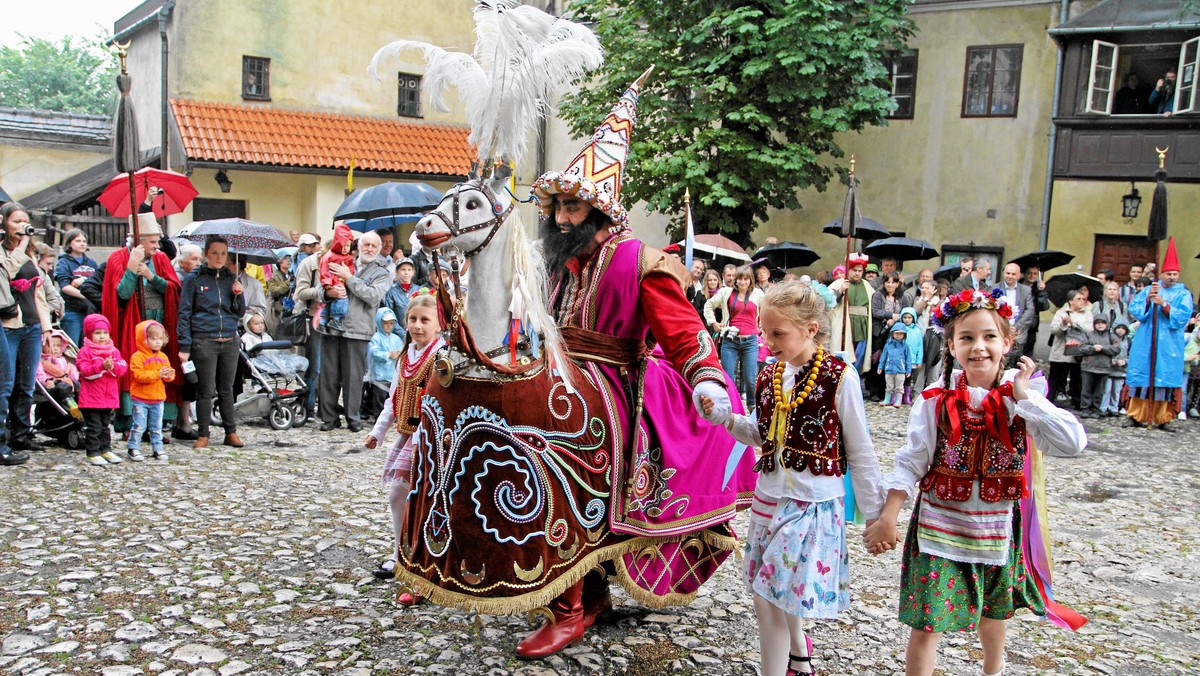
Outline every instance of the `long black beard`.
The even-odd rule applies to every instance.
[[[599,228],[608,224],[608,219],[603,213],[593,209],[580,225],[564,233],[555,222],[553,215],[543,220],[539,228],[542,239],[542,250],[548,276],[553,277],[562,271],[567,261],[592,242]]]

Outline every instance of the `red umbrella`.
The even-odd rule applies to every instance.
[[[199,194],[185,174],[152,168],[144,168],[132,173],[132,189],[134,193],[134,203],[139,204],[144,202],[151,188],[158,188],[161,192],[153,200],[151,205],[156,216],[160,217],[171,214],[179,213]],[[115,217],[128,217],[131,212],[130,194],[131,182],[129,173],[122,173],[113,178],[97,199]]]

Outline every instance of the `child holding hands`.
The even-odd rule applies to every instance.
[[[759,373],[756,385],[756,421],[748,416],[732,415],[725,424],[737,441],[762,448],[755,470],[759,471],[746,546],[746,579],[752,591],[760,635],[761,673],[765,676],[779,676],[812,673],[812,643],[801,627],[804,618],[832,619],[849,607],[849,557],[845,536],[845,473],[850,469],[850,481],[862,512],[872,521],[881,509],[878,463],[867,427],[858,372],[823,348],[829,337],[829,318],[826,303],[816,290],[795,281],[773,286],[763,297],[759,319],[765,344],[777,361]],[[707,416],[712,412],[713,401],[700,398]]]
[[[1049,588],[1048,572],[1027,564],[1030,551],[1042,551],[1035,506],[1031,502],[1029,477],[1041,459],[1026,434],[1040,447],[1052,447],[1061,455],[1077,455],[1086,444],[1086,433],[1074,416],[1054,406],[1046,397],[1046,379],[1034,376],[1035,363],[1023,356],[1015,369],[1004,370],[1005,355],[1013,346],[1012,310],[999,289],[989,294],[968,290],[953,296],[932,312],[932,329],[945,332],[943,384],[929,386],[915,403],[910,414],[907,443],[897,454],[895,471],[882,481],[888,493],[881,515],[863,534],[869,550],[876,554],[893,547],[899,539],[895,520],[907,497],[917,498],[904,543],[899,619],[911,628],[906,657],[906,674],[926,676],[934,672],[940,635],[946,631],[977,630],[984,650],[983,674],[994,676],[1004,673],[1005,622],[1020,607],[1041,615],[1049,614],[1056,623],[1076,629],[1086,620],[1042,596]],[[952,370],[955,359],[964,369]]]
[[[421,398],[425,385],[433,371],[434,355],[446,343],[438,336],[439,326],[437,302],[431,293],[419,293],[410,300],[406,314],[407,331],[402,356],[397,365],[390,392],[373,428],[364,441],[366,448],[373,449],[385,439],[390,428],[394,425],[399,434],[386,459],[383,474],[383,484],[388,487],[395,541],[392,556],[375,571],[375,576],[382,579],[392,579],[397,561],[397,549],[401,542],[413,457],[412,437],[420,421]],[[397,600],[404,605],[416,605],[422,598],[409,592],[403,592]]]
[[[102,314],[91,314],[84,318],[83,325],[84,344],[77,354],[76,362],[81,378],[78,404],[83,412],[86,428],[86,446],[87,462],[92,465],[120,464],[123,460],[111,451],[110,425],[113,411],[120,403],[120,379],[126,372],[129,366],[111,340],[109,320]]]

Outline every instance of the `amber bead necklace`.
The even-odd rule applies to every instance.
[[[783,375],[785,368],[783,364],[778,365],[773,376],[773,390],[776,406],[789,413],[794,410],[806,400],[813,390],[821,366],[825,358],[825,352],[822,347],[818,347],[806,380],[803,387],[790,402],[783,403],[784,397],[782,382]]]

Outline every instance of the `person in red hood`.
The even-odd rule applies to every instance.
[[[116,250],[108,257],[103,284],[102,311],[112,327],[112,341],[127,359],[137,352],[135,327],[143,320],[154,319],[168,329],[168,343],[162,348],[174,370],[180,371],[176,330],[181,283],[169,258],[158,248],[163,233],[152,213],[138,214],[138,240],[136,246]],[[123,433],[132,426],[132,407],[129,393],[133,378],[127,373],[121,380],[121,399],[119,408],[114,412],[113,430]],[[177,414],[180,386],[176,383],[168,383],[162,423],[170,429]]]
[[[331,299],[325,308],[323,322],[331,329],[340,331],[348,310],[348,305],[343,280],[331,272],[330,265],[334,262],[348,267],[352,276],[355,270],[355,262],[352,253],[353,235],[349,227],[339,222],[335,227],[331,249],[323,255],[319,262],[319,277],[327,298]],[[341,288],[340,294],[332,290]]]

